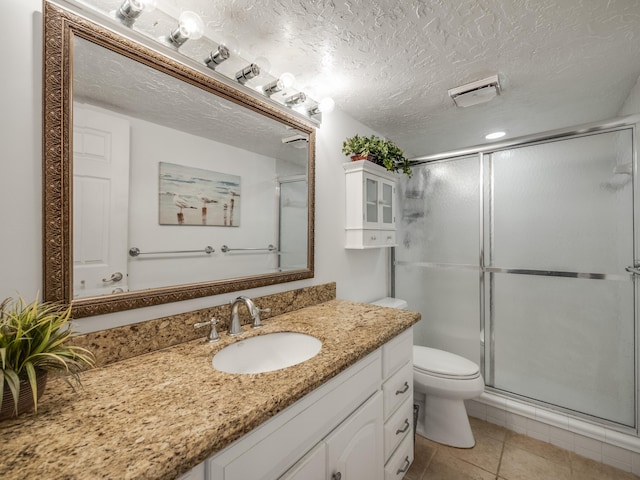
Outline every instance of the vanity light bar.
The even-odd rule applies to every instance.
[[[286,72],[260,88],[254,89],[269,98],[279,92],[283,93],[274,103],[290,108],[319,126],[322,122],[322,113],[328,113],[332,109],[323,109],[321,100],[318,105],[305,109],[294,108],[308,101],[313,104],[318,103],[302,92],[296,93],[283,100],[293,86],[296,78],[290,73]],[[161,39],[146,29],[136,29],[136,31],[157,42],[173,47],[174,51],[181,53],[179,49],[189,40],[196,40],[204,36],[204,24],[202,20],[194,11],[183,11],[178,20],[178,26]],[[132,29],[137,18],[154,10],[158,0],[122,0],[120,7],[114,12],[105,12],[101,7],[99,0],[85,0],[95,12],[116,19],[121,24]],[[229,79],[234,80],[242,85],[246,85],[248,81],[264,73],[257,64],[252,63],[235,73],[222,71],[218,73]],[[197,61],[210,69],[216,71],[218,66],[231,57],[231,51],[223,44],[219,44],[216,49],[211,51],[205,58]],[[159,16],[163,21],[175,19],[160,8]]]

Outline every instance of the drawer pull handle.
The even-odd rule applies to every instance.
[[[339,472],[337,472],[332,475],[332,480],[341,480],[341,473]]]
[[[403,428],[399,429],[396,431],[396,435],[403,433],[404,433],[410,428],[410,424],[408,420],[409,419],[405,419]]]
[[[410,386],[409,385],[405,380],[403,388],[401,390],[397,390],[395,394],[398,395],[404,394],[405,393],[409,390]]]
[[[408,455],[405,459],[405,462],[402,468],[398,469],[396,475],[403,473],[405,473],[409,468],[411,464],[410,460]]]

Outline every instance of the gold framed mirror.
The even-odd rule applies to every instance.
[[[298,116],[193,64],[189,59],[182,61],[109,28],[48,0],[44,2],[43,169],[44,300],[71,303],[75,318],[97,315],[311,278],[314,274],[314,222],[315,126]],[[125,159],[118,167],[102,174],[104,165],[114,165],[119,151]]]

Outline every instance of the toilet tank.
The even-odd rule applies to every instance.
[[[395,308],[404,310],[408,308],[408,304],[405,300],[391,297],[387,297],[371,302],[371,304],[390,308]]]

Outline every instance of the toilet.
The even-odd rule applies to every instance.
[[[413,345],[414,402],[420,406],[417,427],[417,433],[433,441],[458,448],[472,448],[475,444],[465,406],[464,401],[479,396],[484,390],[484,381],[477,364],[461,356],[448,352],[428,347]],[[376,305],[394,308],[406,309],[408,304],[404,300],[387,297],[371,303]]]

